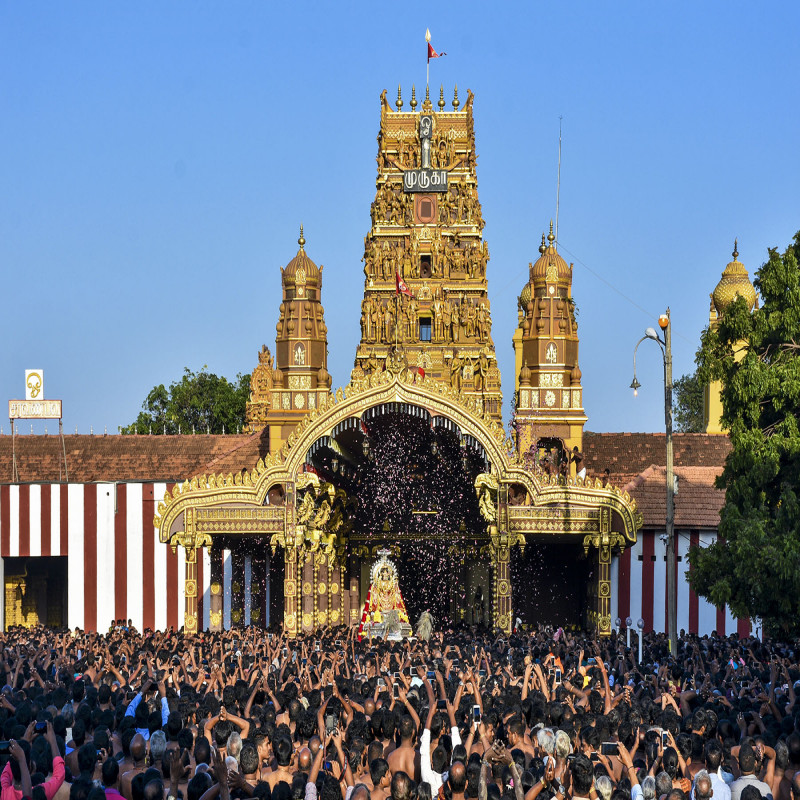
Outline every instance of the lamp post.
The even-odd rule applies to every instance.
[[[636,378],[636,352],[640,344],[647,339],[655,341],[661,349],[664,365],[664,388],[666,443],[666,494],[667,582],[668,636],[671,655],[675,658],[677,650],[677,618],[676,561],[674,526],[674,493],[675,489],[673,459],[672,424],[672,365],[670,312],[668,308],[659,318],[658,322],[663,334],[663,340],[653,327],[646,328],[645,334],[636,344],[633,359],[634,373],[631,385],[635,397],[641,385]]]
[[[640,667],[643,662],[643,631],[645,623],[644,619],[640,618],[637,622],[638,632],[638,663]]]

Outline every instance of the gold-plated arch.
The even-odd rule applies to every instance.
[[[280,451],[259,460],[252,469],[225,475],[198,475],[178,485],[159,502],[154,522],[162,542],[187,548],[187,568],[195,563],[195,550],[208,545],[215,534],[259,534],[284,548],[287,565],[285,624],[290,631],[312,628],[322,618],[316,607],[300,611],[304,603],[300,574],[309,556],[316,570],[317,556],[323,556],[329,585],[333,567],[344,550],[343,540],[329,527],[343,522],[334,512],[335,493],[323,497],[330,488],[314,486],[314,514],[303,519],[298,518],[298,492],[308,505],[308,489],[320,480],[303,469],[310,448],[349,418],[360,418],[368,409],[388,403],[402,403],[423,408],[432,416],[448,417],[462,432],[475,438],[484,449],[490,468],[475,487],[487,525],[494,576],[494,621],[500,628],[509,629],[512,621],[509,564],[511,546],[524,545],[527,536],[560,534],[579,536],[597,549],[600,561],[596,623],[601,633],[610,630],[608,569],[604,571],[604,556],[610,565],[611,550],[634,542],[642,518],[629,494],[612,486],[603,487],[600,481],[539,476],[525,468],[511,440],[497,423],[486,418],[478,406],[441,382],[423,379],[406,369],[378,373],[336,391],[305,417]],[[186,629],[197,628],[196,576],[187,573]],[[268,491],[279,484],[286,496],[283,506],[267,505]],[[510,505],[507,492],[511,486],[524,488],[525,501]],[[343,622],[343,608],[325,608],[325,618],[331,622],[337,609]],[[297,571],[297,579],[290,578],[290,571]]]

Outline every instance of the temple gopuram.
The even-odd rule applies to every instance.
[[[442,93],[435,108],[428,95],[420,105],[413,92],[408,112],[399,98],[394,110],[382,95],[375,197],[370,208],[371,226],[365,237],[361,336],[348,386],[333,391],[326,367],[327,330],[323,320],[323,270],[307,252],[302,229],[297,253],[282,272],[282,293],[274,359],[265,346],[253,375],[247,419],[253,434],[268,429],[269,453],[238,473],[190,475],[158,504],[156,522],[162,543],[185,550],[185,626],[198,628],[196,559],[204,547],[214,554],[256,546],[271,555],[264,584],[282,589],[281,619],[291,633],[359,621],[370,567],[385,547],[400,564],[411,618],[428,609],[440,620],[485,622],[509,632],[517,614],[537,610],[529,584],[535,566],[544,560],[572,575],[562,600],[574,606],[573,621],[610,633],[611,558],[635,542],[641,518],[627,492],[579,474],[584,421],[570,266],[558,255],[551,228],[521,295],[517,352],[517,437],[507,438],[501,420],[502,399],[488,294],[489,254],[479,196],[472,92],[462,107],[456,92],[448,109]],[[223,597],[211,591],[209,617],[212,630],[223,625]],[[223,585],[223,558],[211,558],[211,587]]]
[[[376,184],[364,241],[361,334],[347,386],[335,388],[327,368],[329,334],[324,317],[323,265],[301,226],[297,252],[281,270],[281,294],[274,350],[263,344],[252,374],[246,433],[226,436],[163,436],[65,437],[64,450],[56,437],[17,437],[12,481],[0,484],[0,550],[5,588],[0,619],[5,624],[58,624],[103,630],[113,618],[131,618],[138,628],[184,627],[188,632],[245,625],[282,625],[292,634],[359,622],[378,554],[391,554],[411,623],[428,610],[440,624],[486,624],[506,632],[519,625],[561,624],[586,627],[606,636],[621,618],[641,616],[646,630],[664,629],[664,434],[587,434],[571,267],[559,254],[551,222],[517,301],[517,327],[511,343],[515,356],[514,417],[506,429],[488,289],[491,264],[479,194],[472,92],[465,101],[411,97],[407,111],[399,91],[394,107],[381,95]],[[713,386],[707,399],[708,433],[675,436],[675,471],[683,483],[675,509],[681,562],[690,545],[713,541],[723,496],[713,485],[728,451],[728,439],[718,427]],[[692,632],[749,630],[749,621],[737,621],[694,595],[681,578],[678,625]],[[749,277],[736,261],[724,296],[748,291]],[[9,464],[9,437],[0,437],[0,469]]]

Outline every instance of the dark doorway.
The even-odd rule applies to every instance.
[[[67,627],[67,557],[34,557],[32,558],[4,558],[5,588],[6,607],[5,612],[5,628],[15,625],[29,627],[39,624],[58,629]]]
[[[593,573],[593,560],[584,556],[583,546],[579,543],[545,542],[528,542],[523,556],[517,547],[512,552],[511,570],[512,580],[512,604],[514,616],[520,618],[525,626],[540,627],[544,625],[583,627]]]

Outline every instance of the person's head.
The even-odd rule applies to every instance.
[[[375,788],[388,786],[391,780],[391,776],[388,763],[384,758],[379,757],[372,760],[369,765],[370,777]]]
[[[655,800],[656,796],[656,782],[654,777],[648,774],[641,783],[642,792],[644,800]]]
[[[672,788],[672,780],[666,772],[662,770],[656,776],[656,798],[660,798],[668,794]]]
[[[151,779],[145,784],[143,796],[144,800],[163,800],[164,796],[164,783],[159,779]]]
[[[397,771],[392,777],[390,789],[391,800],[413,800],[414,794],[414,781],[403,771]]]
[[[405,742],[409,742],[413,739],[416,729],[416,727],[411,716],[409,715],[404,715],[401,719],[398,728],[401,740]]]
[[[756,754],[754,749],[749,743],[745,742],[740,747],[738,759],[740,770],[743,775],[747,775],[751,774],[755,771],[756,763]]]
[[[309,773],[312,765],[312,755],[311,750],[307,747],[303,747],[298,751],[297,758],[297,762],[299,771],[305,773]]]
[[[211,760],[211,747],[207,737],[201,736],[196,739],[194,750],[195,764],[210,764]]]
[[[467,771],[464,764],[459,761],[455,761],[451,766],[448,777],[448,782],[453,794],[461,794],[465,791],[467,783]]]
[[[793,800],[800,800],[800,772],[796,772],[792,778],[791,787],[791,792]]]
[[[417,789],[416,796],[416,800],[432,800],[432,793],[430,784],[426,781],[423,781],[418,784]]]
[[[259,758],[257,749],[255,745],[248,741],[242,745],[239,756],[239,762],[242,774],[249,776],[258,772],[259,764]]]
[[[97,750],[93,742],[88,742],[79,748],[77,758],[80,775],[92,777],[98,758]]]
[[[672,788],[667,794],[667,800],[686,800],[686,795],[681,788]]]
[[[276,761],[278,766],[287,767],[291,764],[293,746],[291,740],[287,737],[281,736],[275,744],[274,748]]]
[[[568,734],[562,730],[557,730],[554,741],[554,755],[559,759],[565,759],[571,751],[571,743]]]
[[[70,787],[69,800],[88,800],[90,793],[94,787],[91,781],[82,778],[78,778],[73,781]]]
[[[594,776],[592,762],[584,755],[579,752],[571,763],[570,770],[572,777],[573,793],[582,796],[587,796],[591,788]]]
[[[708,772],[705,770],[700,770],[695,776],[694,792],[695,800],[709,800],[713,794],[713,787],[711,779]]]
[[[595,780],[595,787],[599,796],[603,800],[610,800],[614,787],[612,782],[608,775],[600,775]]]
[[[132,737],[130,745],[130,752],[134,762],[140,762],[144,760],[147,752],[147,742],[142,734],[137,733]]]
[[[240,734],[237,729],[229,735],[227,740],[226,749],[227,754],[232,757],[238,762],[240,753],[242,746],[242,739]]]
[[[704,759],[706,767],[709,772],[716,772],[722,763],[723,755],[723,750],[721,745],[717,739],[711,739],[704,745]]]
[[[167,745],[165,733],[161,730],[158,730],[151,735],[149,741],[150,759],[150,763],[155,764],[161,763]]]
[[[187,785],[187,789],[186,796],[187,800],[199,800],[206,791],[213,785],[213,781],[210,775],[206,772],[199,772],[190,779]]]
[[[431,754],[431,764],[433,772],[440,774],[444,773],[447,769],[448,761],[447,751],[440,745],[438,745]]]
[[[757,787],[751,784],[744,787],[740,795],[741,800],[758,800],[762,797]]]
[[[114,757],[107,757],[103,763],[101,774],[104,787],[116,787],[119,777],[119,763]]]
[[[663,754],[662,765],[664,770],[670,777],[672,781],[676,780],[679,761],[677,751],[672,747],[666,747]]]

